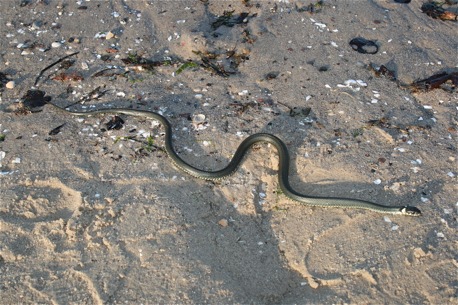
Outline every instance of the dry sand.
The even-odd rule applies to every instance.
[[[0,299],[2,304],[203,304],[457,304],[456,216],[457,204],[457,95],[453,88],[413,93],[385,77],[377,77],[366,65],[386,65],[395,70],[402,84],[457,68],[457,22],[433,19],[420,11],[422,0],[403,5],[390,0],[327,1],[317,13],[302,11],[311,1],[163,1],[141,0],[78,1],[54,0],[1,0],[0,5],[0,70],[15,83],[1,93],[0,114],[1,193],[0,212]],[[423,210],[422,217],[387,216],[366,210],[310,208],[291,201],[278,193],[276,171],[278,157],[274,148],[262,144],[252,151],[237,173],[220,183],[201,181],[179,171],[161,149],[163,128],[144,119],[125,116],[123,129],[101,132],[112,116],[74,117],[46,105],[41,112],[18,114],[15,109],[42,69],[64,56],[79,51],[69,71],[84,78],[78,81],[56,80],[58,65],[46,70],[36,85],[61,106],[73,104],[100,86],[104,96],[73,106],[124,107],[161,111],[174,126],[176,148],[184,159],[200,168],[215,169],[225,165],[243,138],[257,132],[271,132],[286,141],[292,158],[292,186],[304,194],[358,198],[390,205],[410,204]],[[220,54],[213,63],[235,73],[225,77],[202,67],[192,67],[175,76],[180,63],[155,67],[154,72],[130,69],[127,75],[94,77],[97,72],[114,66],[124,73],[126,66],[122,59],[133,53],[151,60],[191,60],[201,65],[202,60],[194,51]],[[379,52],[373,55],[357,53],[349,45],[350,39],[360,36],[377,41]],[[245,12],[242,24],[211,26],[226,11],[233,11],[234,18]],[[59,133],[49,136],[49,132],[64,123]],[[360,80],[359,84],[344,86],[347,80]],[[379,120],[372,127],[367,120]],[[298,115],[289,115],[294,106]]]

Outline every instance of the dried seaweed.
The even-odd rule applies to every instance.
[[[226,70],[222,64],[218,63],[217,58],[221,55],[215,53],[207,52],[193,51],[193,53],[200,56],[201,60],[202,61],[201,66],[216,73],[218,75],[223,77],[227,77],[236,72],[229,71],[226,71]]]
[[[63,72],[53,77],[52,79],[58,81],[67,82],[72,81],[72,82],[85,80],[84,79],[84,78],[80,72],[72,71],[74,72]]]
[[[174,61],[170,60],[155,61],[147,59],[146,59],[136,54],[129,54],[127,58],[124,58],[120,60],[125,64],[130,66],[138,70],[142,70],[153,71],[155,67],[162,66],[172,65]]]
[[[126,74],[130,73],[128,72],[130,71],[126,71],[116,68],[106,68],[102,70],[93,74],[91,77],[114,77],[119,76],[126,77]]]
[[[458,20],[458,16],[455,12],[449,11],[443,8],[444,3],[437,2],[433,1],[429,2],[425,2],[421,7],[422,12],[435,19],[439,19],[445,21],[456,21]]]
[[[395,71],[388,69],[385,65],[381,65],[381,66],[377,68],[374,64],[371,63],[369,66],[369,69],[373,71],[377,77],[385,77],[390,80],[392,81],[396,81],[397,79]]]
[[[432,75],[431,77],[413,82],[409,87],[413,91],[429,91],[435,89],[442,88],[444,84],[450,82],[454,89],[458,86],[458,72],[442,72]]]
[[[252,14],[251,16],[248,12],[243,12],[236,16],[234,16],[234,11],[225,11],[222,16],[219,16],[216,21],[214,21],[211,25],[213,30],[215,30],[222,26],[232,27],[238,24],[246,24],[252,18],[257,16],[257,14]]]
[[[298,3],[296,3],[296,11],[299,12],[308,12],[312,14],[321,12],[324,6],[324,1],[320,0],[313,3],[313,2],[308,5],[304,6],[298,6]]]
[[[68,58],[72,56],[76,55],[80,52],[76,52],[72,53],[59,59],[53,63],[49,65],[43,69],[41,71],[37,77],[34,83],[34,86],[36,86],[40,78],[41,78],[45,71],[49,70],[49,69],[58,64],[64,61]]]
[[[66,124],[64,123],[51,130],[48,134],[49,135],[58,135],[56,134],[60,133],[61,128]]]
[[[177,75],[181,73],[186,69],[197,67],[199,66],[198,64],[192,61],[189,61],[184,63],[173,73],[176,75]]]
[[[193,51],[194,54],[198,55],[201,59],[201,66],[215,73],[220,76],[227,77],[233,74],[237,73],[238,66],[243,62],[249,59],[249,51],[245,50],[239,53],[234,49],[232,50],[218,53],[216,52],[209,52]]]

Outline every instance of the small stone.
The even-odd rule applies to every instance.
[[[106,41],[107,40],[111,39],[115,37],[115,33],[114,35],[111,31],[107,33],[105,39],[106,37]]]
[[[418,259],[426,256],[427,254],[422,250],[424,249],[419,248],[415,248],[413,251],[413,253],[414,257]]]
[[[6,154],[4,151],[0,151],[0,166],[1,168],[1,163],[4,158],[5,158]]]
[[[43,22],[39,20],[37,20],[32,23],[32,28],[36,30],[40,29],[43,25]]]
[[[223,220],[222,218],[219,222],[218,220],[218,224],[222,227],[227,227],[228,225],[228,220],[223,218]]]
[[[15,87],[15,83],[14,81],[10,81],[6,83],[5,87],[9,89],[13,89]]]
[[[80,43],[80,39],[76,37],[70,37],[67,41],[70,43],[74,43],[76,44]]]
[[[61,47],[62,44],[59,42],[53,42],[51,45],[52,48],[57,48]]]

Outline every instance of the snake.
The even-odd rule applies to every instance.
[[[276,148],[279,157],[278,176],[279,187],[285,196],[303,205],[312,207],[365,209],[380,213],[413,216],[420,216],[421,212],[418,208],[406,205],[402,206],[388,206],[363,200],[337,197],[320,197],[301,194],[292,188],[289,181],[290,159],[288,149],[285,143],[275,135],[267,133],[257,133],[249,136],[241,142],[227,166],[219,170],[213,171],[202,170],[189,164],[180,157],[173,147],[172,127],[167,118],[156,112],[151,111],[126,108],[105,108],[88,111],[76,111],[61,107],[50,102],[47,103],[72,115],[79,116],[87,116],[101,114],[121,114],[146,118],[159,121],[165,130],[165,151],[177,168],[194,177],[206,180],[219,180],[227,177],[231,175],[237,170],[245,155],[254,144],[261,143],[268,143],[272,145]]]

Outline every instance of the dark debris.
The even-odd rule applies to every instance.
[[[250,14],[246,12],[243,12],[238,15],[234,15],[234,11],[225,11],[222,16],[219,16],[216,21],[214,21],[211,25],[213,29],[214,30],[215,30],[222,26],[232,27],[238,24],[246,24],[252,18],[256,17],[257,15],[258,14],[254,14],[250,15]]]
[[[56,134],[60,133],[61,128],[66,124],[64,123],[51,130],[48,134],[49,135],[58,135]]]
[[[39,112],[43,109],[42,108],[47,102],[51,101],[51,97],[50,96],[46,96],[46,92],[39,90],[28,90],[26,94],[22,97],[22,101],[21,106],[18,110],[17,112],[19,113],[34,112]]]
[[[113,116],[109,122],[105,123],[105,125],[107,128],[107,130],[114,130],[112,129],[118,130],[122,128],[124,123],[125,123],[123,119],[121,117],[117,116]]]
[[[445,21],[457,21],[458,19],[458,15],[454,12],[447,10],[443,8],[444,3],[432,1],[431,2],[427,2],[422,5],[421,8],[422,12],[435,19],[439,19]]]
[[[352,48],[356,51],[363,54],[375,54],[377,53],[379,48],[377,44],[374,41],[366,39],[361,37],[357,37],[357,38],[352,39],[349,43]]]
[[[415,92],[418,91],[429,91],[434,89],[443,88],[443,85],[447,83],[451,83],[452,89],[456,89],[458,85],[458,71],[453,72],[442,72],[435,74],[428,78],[419,80],[414,82],[409,86],[411,90]]]
[[[121,59],[122,62],[127,65],[135,69],[141,70],[143,69],[149,71],[153,71],[155,67],[162,66],[172,65],[174,63],[170,60],[167,60],[157,61],[146,59],[136,54],[129,54],[127,58],[125,58]]]

